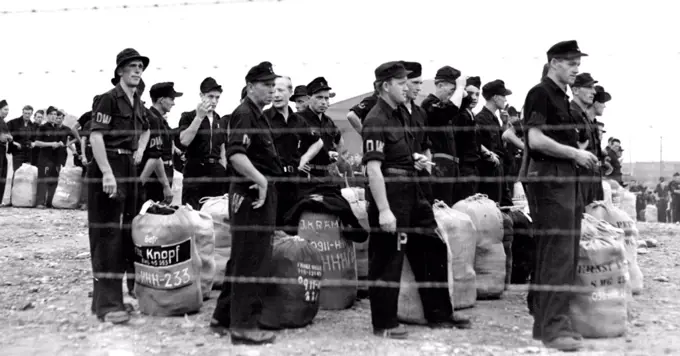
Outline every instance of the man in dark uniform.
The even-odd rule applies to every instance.
[[[222,88],[213,78],[209,77],[200,84],[201,97],[202,101],[194,111],[182,113],[179,125],[178,147],[186,150],[187,160],[184,169],[184,177],[182,195],[182,204],[188,204],[198,211],[201,207],[200,199],[204,197],[219,196],[225,194],[224,185],[226,178],[226,160],[225,156],[226,130],[222,126],[222,120],[215,110],[222,92]]]
[[[353,128],[360,134],[361,134],[362,125],[363,121],[368,113],[373,107],[377,103],[378,95],[377,91],[374,91],[374,93],[367,97],[363,98],[361,102],[351,107],[346,117]]]
[[[466,83],[465,90],[467,94],[463,99],[461,106],[461,110],[454,120],[453,124],[454,128],[454,137],[456,145],[456,150],[460,159],[460,180],[454,184],[454,202],[460,201],[477,193],[479,182],[479,171],[478,167],[481,159],[480,146],[477,140],[477,129],[474,115],[472,111],[478,103],[480,94],[481,84],[481,79],[477,76],[467,78]]]
[[[271,108],[263,111],[270,123],[275,145],[283,166],[284,176],[294,180],[276,183],[276,190],[278,194],[277,219],[276,226],[283,227],[284,216],[296,203],[298,199],[298,184],[295,180],[298,176],[298,172],[307,170],[307,165],[323,147],[323,140],[317,136],[312,135],[311,129],[305,119],[293,112],[289,106],[292,84],[290,78],[280,77],[275,79],[275,91]],[[289,233],[296,234],[297,226],[285,230]],[[304,147],[308,149],[304,151],[300,149]]]
[[[573,85],[571,86],[574,97],[570,104],[570,109],[572,117],[579,120],[579,141],[580,147],[587,150],[592,153],[597,157],[600,157],[600,149],[597,148],[598,143],[597,128],[593,121],[595,117],[590,115],[594,101],[594,96],[596,92],[593,86],[598,82],[588,73],[580,73],[576,78]],[[601,188],[601,174],[600,167],[592,171],[581,169],[579,175],[582,179],[580,189],[584,208],[595,200],[604,200],[603,191]]]
[[[23,163],[31,164],[31,143],[34,139],[38,127],[30,121],[33,114],[33,109],[29,104],[23,108],[22,116],[8,122],[7,125],[13,138],[13,142],[9,146],[8,152],[12,154],[13,166],[15,172]]]
[[[606,163],[606,154],[602,149],[602,140],[605,132],[604,123],[598,120],[597,118],[602,116],[606,107],[606,103],[612,99],[611,95],[601,86],[595,85],[595,92],[593,103],[589,112],[590,117],[593,117],[593,125],[595,130],[593,147],[594,151],[591,151],[597,156],[601,164],[600,176],[597,176],[597,180],[594,185],[595,191],[595,195],[600,200],[604,198],[604,194],[602,186],[602,177],[607,174],[611,168],[611,165]]]
[[[0,103],[0,195],[4,195],[6,182],[7,178],[8,169],[7,152],[8,143],[12,141],[12,137],[9,131],[9,129],[4,119],[8,116],[9,111],[8,104],[6,100],[1,100]],[[0,196],[0,205],[2,199]],[[5,206],[4,204],[1,206]]]
[[[466,78],[461,76],[461,72],[448,65],[439,69],[435,76],[436,92],[430,95],[421,103],[427,114],[427,121],[426,127],[432,145],[431,149],[433,161],[436,165],[433,169],[433,178],[436,183],[432,184],[433,198],[444,202],[448,205],[455,205],[454,189],[456,180],[459,176],[459,158],[457,154],[453,123],[459,112],[465,93]]]
[[[525,182],[527,197],[533,221],[534,236],[536,243],[536,263],[531,284],[543,286],[573,286],[575,281],[581,229],[582,211],[578,189],[580,184],[573,177],[578,178],[577,165],[593,169],[597,163],[597,159],[592,153],[578,148],[577,119],[570,116],[567,86],[573,83],[578,72],[581,57],[586,55],[579,50],[576,40],[556,43],[548,50],[547,55],[550,68],[547,77],[529,91],[524,105],[526,126],[528,130],[525,143],[529,161],[521,175]],[[565,351],[581,349],[581,336],[575,332],[569,317],[569,305],[574,294],[570,292],[554,291],[532,291],[530,293],[530,310],[534,317],[533,337],[543,342],[547,347]]]
[[[153,85],[150,90],[150,96],[152,100],[152,104],[147,113],[151,135],[142,165],[144,169],[140,177],[144,186],[145,200],[162,201],[170,202],[172,198],[171,186],[174,173],[172,156],[173,152],[173,131],[170,127],[165,117],[175,104],[175,98],[181,97],[184,93],[176,92],[172,82],[161,82]]]
[[[412,128],[413,139],[417,141],[420,145],[420,151],[416,152],[419,155],[424,155],[430,163],[432,158],[430,149],[431,145],[428,134],[425,129],[427,121],[427,114],[424,109],[416,104],[415,101],[420,93],[423,82],[422,77],[422,64],[415,62],[402,62],[406,70],[409,72],[407,76],[407,83],[406,100],[402,105],[406,111],[405,117],[409,118],[408,126]],[[425,169],[417,171],[418,175],[422,180],[420,184],[426,199],[432,204],[434,203],[430,179],[431,175],[432,166],[428,165]]]
[[[382,231],[372,233],[369,242],[369,281],[400,282],[405,251],[417,281],[447,282],[447,261],[445,244],[436,234],[437,225],[431,207],[418,183],[403,179],[417,176],[416,170],[425,170],[430,162],[426,156],[414,154],[423,150],[408,124],[410,120],[401,106],[406,101],[407,81],[408,72],[402,62],[391,62],[380,65],[375,71],[379,92],[379,99],[364,121],[362,136],[364,149],[363,163],[367,166],[369,189],[367,193],[369,222],[372,229]],[[407,338],[408,332],[398,324],[397,313],[399,289],[390,287],[369,287],[373,331],[376,336],[398,339]],[[424,288],[419,290],[426,319],[431,327],[470,327],[469,319],[454,318],[452,305],[446,288]],[[421,230],[417,233],[408,233],[403,230],[412,228]]]
[[[330,92],[332,88],[328,86],[328,82],[322,77],[317,77],[307,85],[307,91],[310,96],[309,107],[298,114],[303,117],[315,136],[320,137],[323,141],[323,148],[312,159],[309,163],[306,171],[300,172],[300,176],[308,178],[308,180],[299,184],[299,194],[304,196],[320,182],[331,183],[325,178],[330,177],[330,172],[331,164],[337,161],[338,154],[338,150],[342,145],[342,136],[340,131],[330,117],[325,113],[329,106]],[[309,148],[305,146],[301,146],[300,150],[305,153]]]
[[[480,193],[486,194],[489,198],[502,206],[512,206],[512,201],[507,188],[504,177],[503,160],[506,154],[502,139],[502,135],[504,130],[504,123],[494,114],[498,111],[505,108],[507,101],[506,96],[513,93],[506,88],[503,80],[494,80],[484,85],[482,89],[482,95],[486,101],[484,108],[475,116],[477,127],[478,142],[481,146],[482,154],[486,159],[480,164],[480,174],[483,179],[479,186]]]
[[[244,101],[232,114],[229,129],[227,156],[236,177],[231,185],[229,194],[232,234],[232,247],[231,258],[227,264],[226,277],[269,277],[272,252],[272,237],[276,222],[277,192],[270,179],[280,177],[283,173],[281,165],[274,141],[270,124],[261,110],[272,101],[276,76],[270,62],[263,62],[250,69],[246,76],[248,95]],[[270,332],[258,330],[259,311],[268,286],[262,283],[244,283],[238,282],[225,282],[210,324],[211,328],[219,333],[224,333],[230,328],[232,344],[261,344],[272,343],[276,336]]]
[[[123,303],[122,276],[126,271],[128,275],[127,285],[130,294],[134,286],[134,247],[132,242],[131,229],[132,220],[136,216],[138,204],[136,158],[140,159],[150,135],[144,107],[140,99],[142,94],[138,91],[142,74],[149,64],[149,58],[142,56],[134,49],[126,48],[117,55],[115,75],[118,81],[115,87],[102,95],[93,107],[90,138],[94,160],[88,171],[88,214],[90,243],[94,281],[92,312],[102,321],[118,324],[127,322],[130,318]]]
[[[308,107],[309,96],[307,93],[307,89],[305,85],[301,85],[295,87],[294,91],[289,100],[295,103],[296,108],[296,112],[301,112],[307,109]]]
[[[62,130],[57,125],[58,120],[57,117],[58,110],[51,106],[46,110],[48,122],[40,127],[33,143],[34,147],[40,148],[38,159],[38,183],[36,200],[37,208],[42,209],[46,207],[51,207],[51,203],[57,186],[59,173],[62,165],[61,160],[62,156],[61,149],[65,147],[68,139],[62,134]]]

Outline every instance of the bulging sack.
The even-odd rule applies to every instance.
[[[506,257],[503,245],[503,221],[501,213],[494,202],[480,193],[454,204],[453,208],[468,215],[477,229],[478,236],[475,259],[475,267],[478,299],[495,299],[500,298],[505,288],[505,272]]]
[[[178,206],[182,205],[182,198],[183,178],[183,174],[175,169],[173,176],[172,190],[173,198],[171,205],[174,206]]]
[[[341,189],[341,194],[348,202],[355,216],[363,228],[370,231],[370,228],[368,218],[366,201],[364,200],[365,194],[363,188],[351,187]],[[362,243],[354,243],[356,254],[358,278],[366,278],[368,275],[368,240]]]
[[[621,191],[621,209],[635,222],[637,217],[636,208],[636,200],[637,198],[635,194],[627,190],[623,189]]]
[[[424,315],[424,311],[418,287],[415,285],[416,281],[411,265],[406,255],[404,255],[398,301],[398,319],[403,323],[423,325],[428,322]],[[438,235],[444,245],[447,256],[447,270],[449,296],[452,306],[454,306],[454,290],[453,269],[451,249],[445,237]],[[432,251],[432,253],[443,252],[441,251]]]
[[[25,207],[23,208],[35,207],[36,201],[38,178],[38,168],[29,164],[25,163],[15,172],[12,189],[11,202],[14,207]]]
[[[82,178],[82,167],[65,167],[60,171],[57,188],[56,188],[52,203],[53,207],[61,209],[75,209],[79,207],[80,197],[83,183]]]
[[[637,250],[639,235],[635,220],[631,219],[623,210],[612,206],[609,206],[601,202],[596,202],[587,207],[586,212],[594,217],[607,222],[613,226],[624,231],[618,238],[624,244],[626,261],[630,279],[629,279],[631,290],[633,295],[637,295],[641,293],[643,289],[643,275],[637,261]]]
[[[577,268],[577,287],[593,288],[590,292],[577,292],[570,305],[571,318],[574,329],[584,337],[593,338],[604,338],[617,337],[625,334],[627,318],[627,285],[628,273],[626,268],[625,249],[622,243],[616,238],[622,232],[607,223],[588,214],[584,214],[582,233],[579,251],[579,260]]]
[[[212,283],[215,265],[212,263],[212,274],[203,270],[209,270],[210,266],[203,267],[205,258],[200,253],[210,251],[210,240],[214,239],[211,219],[206,215],[195,212],[189,207],[172,208],[148,201],[142,208],[139,215],[133,220],[132,235],[134,245],[135,269],[135,291],[139,304],[140,311],[145,314],[157,316],[174,316],[200,311],[204,297],[202,282],[207,279]]]
[[[612,197],[612,188],[611,184],[607,181],[603,179],[602,184],[604,195],[604,202],[608,204],[613,204]]]
[[[433,206],[433,210],[439,229],[447,244],[451,253],[451,272],[453,276],[454,295],[452,303],[456,310],[473,307],[477,299],[476,278],[474,267],[475,256],[477,240],[477,231],[470,217],[460,211],[454,210],[441,201],[436,201]]]
[[[658,222],[658,208],[654,205],[647,205],[645,211],[645,221],[649,223],[654,223]]]
[[[231,233],[229,217],[229,201],[228,194],[216,197],[204,197],[198,203],[203,204],[201,208],[201,212],[210,215],[213,221],[215,234],[215,247],[219,248],[230,247],[231,245]]]
[[[283,328],[299,328],[310,324],[317,314],[319,309],[319,300],[323,275],[323,264],[321,254],[317,249],[308,242],[297,236],[286,236],[273,240],[272,269],[272,277],[297,280],[298,284],[274,284],[269,288],[263,304],[262,312],[259,320],[260,324],[268,328],[278,329]]]

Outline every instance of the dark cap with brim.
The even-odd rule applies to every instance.
[[[375,76],[377,82],[381,82],[389,80],[395,78],[407,78],[411,71],[406,69],[401,61],[394,61],[390,62],[384,63],[377,67],[374,72]]]
[[[268,81],[273,80],[279,77],[273,70],[273,66],[269,61],[264,61],[253,67],[249,70],[245,78],[246,82],[247,83],[264,82]]]

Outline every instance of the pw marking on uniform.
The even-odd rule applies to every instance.
[[[373,152],[371,151],[383,152],[384,148],[384,144],[382,141],[378,140],[366,140],[365,142],[366,148],[366,152]]]
[[[111,120],[111,116],[106,114],[100,113],[98,112],[96,116],[96,122],[104,124],[109,124]]]

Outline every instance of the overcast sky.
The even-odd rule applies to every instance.
[[[449,64],[459,69],[466,75],[480,75],[483,83],[502,78],[514,93],[509,99],[510,104],[520,108],[529,89],[538,82],[547,49],[560,40],[577,39],[581,50],[591,55],[583,59],[581,70],[592,74],[613,96],[603,117],[609,134],[620,138],[633,161],[654,161],[659,159],[659,137],[664,136],[664,160],[680,161],[680,119],[674,107],[667,107],[665,98],[677,99],[680,80],[680,28],[671,1],[606,1],[488,0],[484,1],[408,0],[299,0],[255,1],[218,5],[177,6],[146,9],[90,10],[0,14],[0,32],[2,36],[2,65],[0,69],[0,96],[10,103],[10,118],[19,117],[22,105],[29,104],[41,109],[53,104],[77,116],[88,110],[93,95],[109,90],[117,53],[125,47],[133,47],[152,60],[143,78],[149,85],[161,81],[175,81],[177,90],[185,92],[170,116],[170,124],[176,124],[180,113],[194,108],[198,102],[198,84],[207,76],[213,76],[225,89],[218,111],[222,116],[235,109],[247,69],[263,60],[272,61],[277,73],[291,76],[295,85],[305,84],[317,76],[324,76],[337,94],[334,100],[339,101],[371,90],[374,68],[382,62],[401,59],[422,62],[425,78],[432,78],[439,67]],[[76,7],[182,3],[176,0],[20,0],[3,0],[0,11]]]

